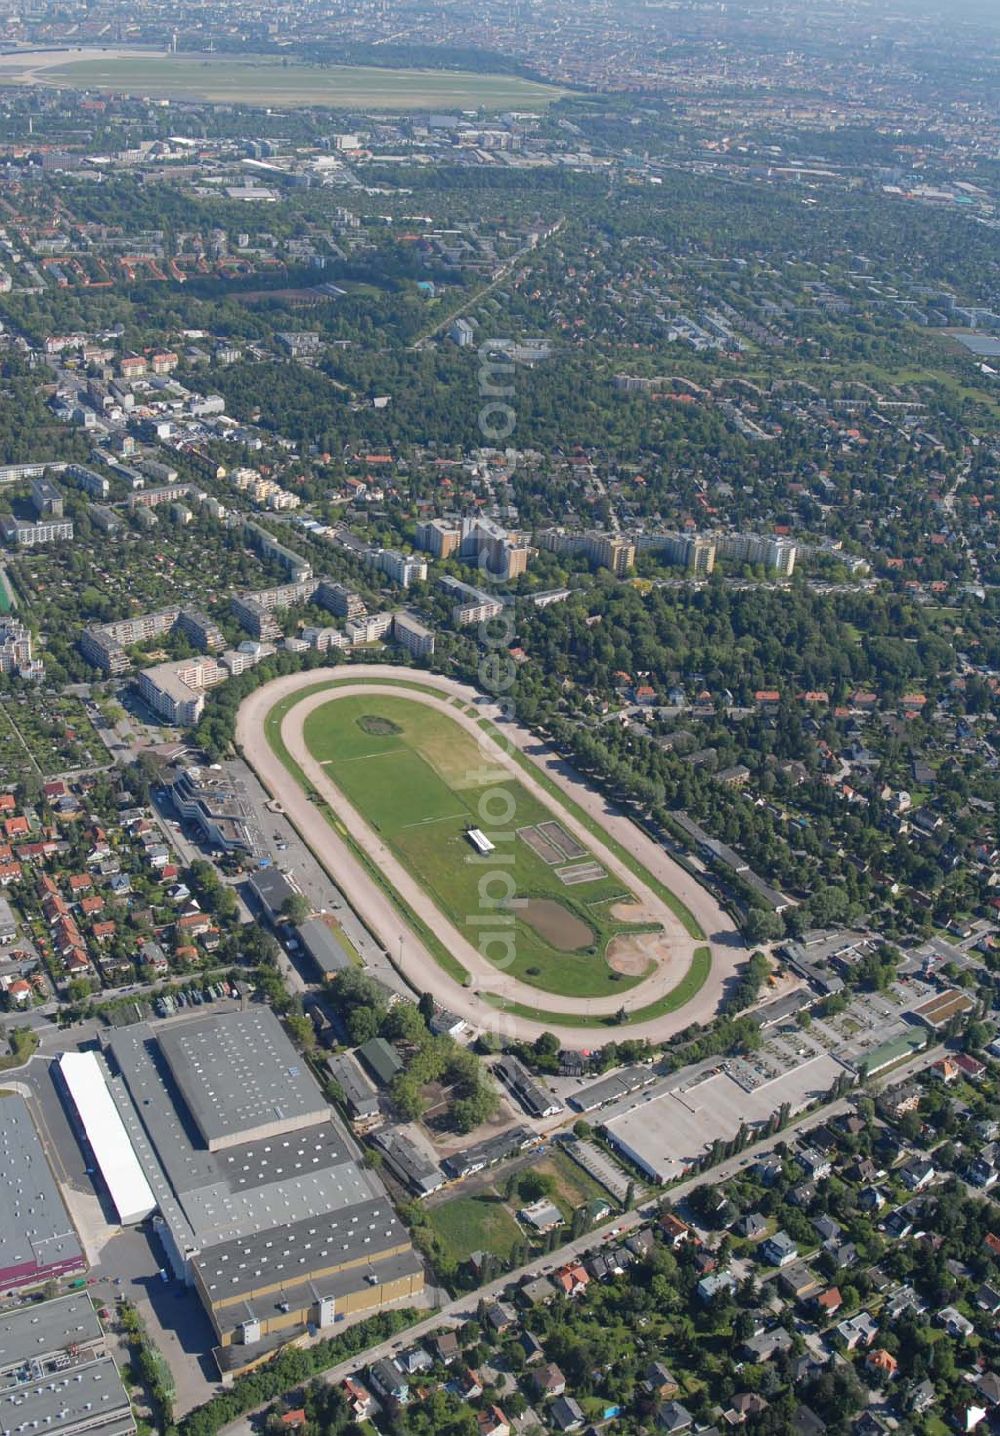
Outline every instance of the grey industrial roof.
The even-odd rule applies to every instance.
[[[164,1030],[158,1039],[174,1078],[207,1145],[239,1141],[242,1134],[248,1141],[264,1126],[281,1123],[292,1127],[326,1119],[330,1112],[313,1077],[269,1008],[256,1007],[243,1011],[217,1015]]]
[[[0,1393],[0,1431],[5,1436],[18,1436],[22,1433],[40,1431],[53,1434],[64,1430],[79,1431],[100,1427],[103,1436],[113,1436],[136,1429],[131,1408],[114,1361],[107,1357],[86,1365],[73,1367],[39,1382],[13,1386]]]
[[[354,1159],[355,1154],[342,1130],[331,1121],[299,1131],[230,1148],[216,1154],[218,1170],[223,1173],[234,1190],[248,1190],[267,1186],[284,1179],[300,1178],[305,1174],[339,1166]]]
[[[296,894],[296,890],[280,870],[272,866],[258,870],[249,878],[249,884],[256,894],[259,900],[272,918],[277,917],[288,898]]]
[[[387,1162],[399,1178],[421,1194],[427,1194],[444,1186],[444,1177],[441,1168],[434,1157],[400,1127],[390,1127],[378,1132],[372,1139],[374,1143],[383,1153]]]
[[[580,1111],[591,1111],[651,1084],[656,1080],[656,1074],[649,1068],[642,1066],[636,1066],[623,1069],[619,1072],[588,1085],[569,1098],[569,1105]]]
[[[174,1227],[179,1211],[191,1229],[186,1245],[205,1247],[370,1200],[382,1191],[376,1176],[358,1164],[358,1150],[342,1125],[333,1121],[231,1147],[212,1154],[196,1143],[201,1139],[189,1130],[176,1106],[179,1095],[149,1027],[141,1024],[115,1032],[109,1044],[155,1156],[152,1161],[144,1143],[135,1144],[166,1219]],[[149,1168],[157,1162],[164,1176],[158,1181]],[[164,1181],[168,1184],[174,1202],[164,1201]]]
[[[41,1360],[65,1350],[71,1346],[81,1346],[103,1339],[103,1333],[90,1297],[86,1292],[76,1292],[46,1302],[17,1307],[0,1313],[0,1371],[19,1366],[32,1359]]]
[[[327,1067],[332,1077],[341,1087],[348,1105],[360,1116],[372,1115],[380,1109],[376,1090],[355,1059],[349,1052],[332,1055],[328,1060]]]
[[[321,918],[315,917],[306,920],[298,926],[297,933],[306,951],[323,976],[339,973],[350,965],[350,960],[326,923]]]
[[[317,1216],[217,1245],[193,1259],[210,1299],[216,1302],[276,1282],[298,1283],[323,1267],[333,1268],[376,1256],[408,1242],[408,1234],[397,1218],[387,1194],[377,1199],[340,1211]]]
[[[82,1250],[52,1173],[26,1103],[20,1096],[11,1095],[2,1099],[0,1107],[0,1272],[33,1262],[49,1265],[83,1258]]]

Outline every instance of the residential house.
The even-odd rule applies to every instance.
[[[396,1363],[408,1377],[430,1369],[433,1364],[430,1354],[422,1346],[416,1345],[398,1353],[395,1359]]]
[[[582,1427],[585,1419],[584,1412],[574,1398],[563,1395],[556,1398],[549,1407],[546,1414],[549,1422],[557,1431],[570,1432],[578,1430]]]
[[[741,1359],[758,1363],[770,1360],[777,1354],[788,1351],[792,1345],[792,1338],[783,1327],[777,1326],[765,1331],[761,1332],[747,1339],[739,1348]]]
[[[766,1410],[769,1404],[765,1398],[756,1392],[741,1392],[734,1396],[729,1406],[723,1413],[723,1419],[731,1426],[740,1426],[745,1424],[749,1418],[757,1415]]]
[[[352,1418],[357,1422],[361,1422],[367,1419],[371,1411],[373,1403],[372,1395],[362,1383],[355,1377],[347,1377],[342,1383],[341,1388],[347,1402]]]
[[[707,1303],[721,1293],[729,1293],[736,1289],[736,1278],[728,1271],[715,1271],[700,1279],[696,1285],[695,1291],[700,1301]]]
[[[795,1261],[782,1268],[779,1277],[779,1284],[783,1292],[796,1301],[806,1301],[818,1291],[820,1282],[802,1261]]]
[[[732,1229],[735,1235],[754,1241],[761,1239],[767,1232],[767,1222],[762,1216],[756,1213],[748,1213],[738,1219],[734,1224]]]
[[[955,1339],[966,1339],[974,1333],[974,1325],[953,1306],[947,1306],[938,1312],[937,1319],[949,1336]]]
[[[812,1307],[823,1317],[832,1317],[840,1308],[842,1304],[842,1297],[838,1287],[833,1286],[814,1295],[811,1300]]]
[[[787,1265],[796,1259],[798,1255],[798,1250],[794,1241],[783,1231],[778,1231],[763,1242],[759,1249],[761,1259],[770,1265],[781,1268]]]
[[[554,1397],[564,1394],[566,1387],[566,1379],[560,1369],[555,1363],[549,1362],[535,1370],[531,1377],[531,1383],[537,1393],[541,1397]]]
[[[836,1333],[844,1342],[848,1350],[853,1350],[859,1347],[871,1347],[878,1332],[878,1325],[867,1310],[863,1310],[857,1314],[840,1322],[835,1329]]]
[[[814,1181],[818,1181],[830,1175],[832,1168],[832,1163],[828,1157],[811,1147],[807,1147],[799,1151],[796,1155],[796,1160],[804,1169],[808,1177]]]
[[[524,1282],[519,1289],[518,1294],[519,1299],[527,1306],[546,1305],[553,1300],[557,1290],[548,1276],[541,1276]]]
[[[666,1401],[674,1397],[679,1390],[679,1385],[672,1373],[666,1365],[659,1361],[652,1361],[645,1369],[641,1383],[645,1391],[661,1400]]]
[[[671,1400],[658,1409],[656,1415],[656,1423],[658,1428],[672,1436],[678,1436],[682,1433],[690,1431],[693,1427],[693,1417],[684,1405],[675,1400]]]
[[[660,1218],[660,1229],[667,1244],[675,1250],[682,1245],[696,1240],[696,1235],[690,1225],[679,1218],[671,1212],[667,1212]]]
[[[890,1380],[896,1376],[898,1369],[898,1361],[891,1353],[881,1347],[870,1350],[865,1361],[866,1369],[875,1377],[883,1381]]]
[[[404,1406],[409,1398],[409,1385],[397,1364],[388,1358],[382,1358],[369,1368],[369,1380],[379,1397],[388,1401],[393,1401]]]
[[[497,1405],[490,1405],[483,1411],[477,1414],[477,1421],[479,1436],[510,1436],[511,1428],[502,1410]]]
[[[927,1157],[920,1155],[913,1157],[900,1168],[898,1175],[908,1190],[916,1192],[924,1190],[933,1180],[936,1174],[933,1162]]]
[[[435,1361],[444,1366],[450,1365],[458,1356],[460,1352],[460,1347],[457,1336],[453,1330],[439,1333],[431,1339],[429,1346]]]
[[[552,1279],[557,1288],[570,1297],[575,1297],[582,1294],[586,1289],[589,1283],[589,1277],[583,1265],[578,1262],[570,1262],[557,1270],[553,1275]]]

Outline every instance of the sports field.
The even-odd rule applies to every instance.
[[[124,53],[119,49],[102,53],[91,51],[5,56],[0,64],[0,83],[42,84],[60,88],[89,89],[136,93],[152,97],[295,107],[315,105],[380,110],[437,109],[503,110],[508,109],[542,109],[562,94],[561,90],[511,76],[440,70],[395,69],[359,66],[319,66],[265,57],[223,57],[213,54]]]
[[[651,964],[643,962],[633,971],[613,971],[606,957],[615,934],[650,932],[650,928],[615,920],[610,908],[634,896],[562,830],[557,811],[544,805],[505,770],[488,770],[473,737],[444,713],[421,702],[390,694],[335,697],[308,715],[303,728],[306,746],[334,783],[463,936],[494,961],[504,950],[493,951],[481,941],[484,930],[512,932],[514,960],[504,971],[541,990],[566,996],[599,997],[626,990],[647,975]],[[525,836],[543,825],[573,855],[564,861],[547,861]],[[481,828],[497,848],[494,854],[478,857],[467,835],[469,828]]]

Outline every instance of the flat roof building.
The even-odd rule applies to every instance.
[[[394,615],[392,632],[394,640],[414,657],[428,657],[433,655],[435,650],[435,635],[433,630],[412,613],[402,611]]]
[[[7,1385],[3,1379],[7,1373],[32,1363],[43,1365],[73,1348],[86,1350],[88,1355],[96,1357],[104,1354],[105,1345],[104,1333],[88,1292],[75,1292],[43,1303],[14,1307],[0,1313],[0,1386]]]
[[[280,918],[285,904],[289,899],[298,895],[298,891],[283,873],[276,867],[270,866],[259,870],[250,877],[248,885],[262,911],[272,923]]]
[[[30,486],[30,504],[37,518],[49,517],[62,518],[64,510],[63,493],[56,484],[46,477],[42,476],[32,480]]]
[[[87,1267],[84,1254],[53,1175],[25,1099],[15,1094],[0,1099],[0,1291],[7,1291],[80,1272]]]
[[[224,681],[229,675],[213,656],[202,656],[189,659],[165,662],[143,670],[138,674],[138,688],[143,698],[156,713],[168,722],[190,727],[199,721],[204,708],[206,690]]]
[[[120,1222],[124,1225],[139,1224],[156,1209],[156,1201],[110,1093],[97,1054],[93,1052],[66,1052],[60,1058],[59,1069]]]
[[[17,547],[28,547],[55,542],[72,540],[74,533],[73,520],[55,517],[43,519],[36,522],[7,516],[0,518],[0,533],[7,542]]]
[[[163,1032],[158,1041],[175,1081],[210,1152],[263,1138],[288,1133],[328,1120],[331,1112],[312,1076],[269,1007],[255,1007],[246,1011],[217,1015]]]
[[[268,1008],[254,1007],[247,1011],[165,1029],[138,1023],[110,1034],[107,1047],[115,1069],[110,1088],[160,1205],[154,1221],[174,1272],[196,1287],[219,1338],[219,1368],[229,1371],[281,1340],[419,1293],[425,1284],[422,1266],[376,1172],[364,1166],[354,1138],[321,1100],[318,1087]],[[242,1358],[229,1347],[255,1348]]]
[[[590,1084],[568,1098],[569,1106],[581,1112],[593,1111],[655,1082],[658,1075],[650,1067],[637,1066],[623,1069],[619,1072]]]
[[[114,1361],[108,1356],[95,1361],[46,1374],[43,1380],[17,1384],[0,1391],[0,1431],[3,1436],[16,1436],[23,1432],[45,1432],[55,1436],[79,1436],[88,1432],[100,1432],[102,1436],[124,1436],[137,1430],[129,1399]]]

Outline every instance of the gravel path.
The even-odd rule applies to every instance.
[[[561,808],[559,818],[602,864],[632,889],[647,914],[664,926],[666,957],[649,977],[620,996],[578,999],[542,992],[500,971],[443,916],[432,900],[350,804],[305,746],[302,727],[309,713],[330,700],[329,678],[314,670],[277,679],[253,693],[240,708],[236,739],[266,788],[277,798],[309,846],[416,990],[432,992],[436,1000],[477,1028],[528,1041],[550,1029],[568,1046],[579,1046],[592,1031],[545,1022],[544,1011],[596,1016],[644,1007],[672,990],[684,976],[696,946],[672,911],[582,824]],[[714,1016],[725,985],[747,953],[730,920],[711,895],[625,816],[612,810],[601,792],[568,773],[565,763],[526,729],[502,719],[495,706],[455,680],[408,669],[358,664],[337,673],[337,691],[347,696],[383,692],[371,679],[416,681],[440,695],[403,688],[401,695],[442,711],[476,738],[488,761],[503,766],[542,802],[552,803],[542,784],[477,726],[477,720],[448,699],[476,704],[477,714],[495,721],[509,744],[515,745],[567,792],[583,810],[685,903],[707,935],[713,958],[709,978],[691,1001],[675,1012],[626,1028],[627,1035],[662,1042],[693,1021],[706,1022]],[[266,715],[282,698],[299,691],[304,696],[282,720],[282,737],[287,749],[340,820],[426,926],[438,934],[471,977],[466,987],[447,974],[408,926],[389,897],[289,774],[263,734]],[[517,1002],[540,1012],[538,1022],[497,1010],[485,997]]]

